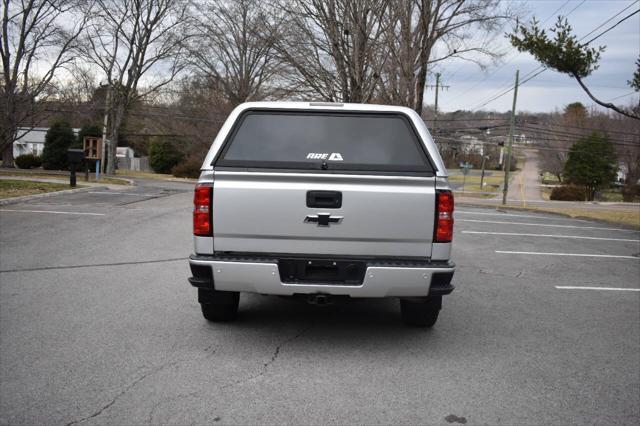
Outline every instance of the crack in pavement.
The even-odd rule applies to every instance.
[[[119,399],[135,387],[139,383],[148,377],[157,373],[165,368],[170,367],[179,363],[183,361],[172,361],[174,362],[165,363],[149,371],[138,378],[132,382],[106,404],[92,414],[86,417],[76,420],[70,422],[65,425],[68,426],[76,425],[98,416],[115,404]]]
[[[164,369],[182,363],[183,359],[162,364],[155,368],[150,370],[132,382],[116,395],[107,403],[90,415],[77,420],[66,423],[66,426],[71,426],[76,425],[97,417],[114,405],[118,400],[137,386],[140,382]],[[313,327],[313,324],[303,329],[291,337],[278,344],[269,360],[263,364],[262,369],[259,373],[250,376],[225,385],[219,389],[222,390],[254,380],[266,374],[271,366],[278,358],[284,346],[299,338]],[[181,394],[169,399],[162,400],[156,403],[151,409],[148,416],[148,422],[152,423],[155,412],[159,406],[168,401],[176,399],[192,397],[199,393],[195,391],[187,394]],[[214,355],[216,350],[209,352],[213,345],[210,345],[203,351],[208,352],[207,357]]]
[[[179,394],[178,395],[162,399],[161,399],[152,406],[147,417],[147,423],[153,424],[153,419],[155,415],[156,410],[162,405],[168,402],[174,401],[180,399],[192,397],[196,396],[201,390],[197,390],[189,393]],[[204,347],[203,352],[207,355],[202,359],[207,359],[211,357],[216,354],[213,343],[205,348]]]
[[[185,256],[180,258],[172,258],[151,260],[107,263],[91,264],[79,265],[59,266],[55,266],[31,268],[18,269],[0,270],[0,273],[29,272],[35,271],[58,270],[70,269],[87,268],[95,267],[116,266],[137,265],[144,264],[163,263],[167,262],[184,261],[188,259]]]
[[[268,361],[263,364],[262,371],[247,378],[241,379],[223,386],[219,390],[224,390],[256,379],[266,374],[270,366],[276,361],[280,354],[282,347],[295,340],[300,337],[312,328],[315,325],[313,324],[303,329],[293,336],[281,342],[275,349],[271,357]]]

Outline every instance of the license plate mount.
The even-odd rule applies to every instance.
[[[313,284],[322,285],[361,285],[363,281],[366,270],[366,263],[362,261],[348,260],[312,259],[286,258],[279,260],[279,269],[281,281],[285,283]]]

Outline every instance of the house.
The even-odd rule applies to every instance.
[[[117,147],[116,150],[116,157],[119,158],[134,158],[134,150],[128,147]]]
[[[618,163],[618,167],[616,179],[616,182],[621,183],[627,182],[626,181],[628,172],[628,168],[626,164],[624,163]]]
[[[45,137],[49,127],[20,127],[17,131],[17,137],[13,144],[13,157],[15,158],[21,155],[30,154],[41,156],[44,148]],[[74,128],[73,131],[76,136],[80,130],[79,128]]]
[[[462,151],[468,154],[474,153],[477,154],[482,154],[483,150],[484,143],[478,138],[474,136],[470,135],[464,135],[459,138],[463,143],[462,147]]]

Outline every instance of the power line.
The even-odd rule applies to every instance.
[[[482,108],[488,104],[511,92],[515,88],[510,86],[510,88],[484,102],[479,106],[472,109],[472,112]],[[525,79],[518,85],[522,85],[534,78],[542,73],[548,69],[546,67],[542,67],[542,69],[538,72],[528,78]],[[541,69],[539,68],[535,69],[534,71]],[[528,75],[532,73],[530,72]]]
[[[533,145],[513,144],[514,147],[520,150],[528,150],[537,151],[541,150],[545,151],[566,152],[592,152],[590,151],[580,150],[568,148],[555,148]],[[451,140],[443,144],[459,143],[457,144],[467,144],[497,146],[493,143],[482,141],[476,141],[474,142],[462,141],[451,138],[447,138]],[[608,154],[608,151],[598,151],[594,153]]]
[[[630,5],[623,9],[619,12],[605,21],[601,24],[588,33],[583,36],[579,41],[587,37],[608,23],[627,10],[640,1],[640,0],[636,0],[636,1],[630,4]]]
[[[481,80],[470,88],[463,92],[460,96],[462,96],[466,94],[484,82],[490,77],[497,73],[498,71],[502,69],[517,57],[519,56],[521,52],[516,52],[511,58],[502,65],[486,76]],[[542,26],[558,12],[566,6],[571,0],[567,0],[559,7],[543,21]],[[583,4],[587,0],[583,0],[580,4],[570,11],[566,16],[569,16],[572,12],[576,10],[576,8]]]
[[[628,19],[637,14],[640,13],[640,9],[639,9],[634,12],[628,15],[620,20],[615,24],[602,32],[588,41],[586,44],[587,45],[594,41],[598,38],[610,31]]]
[[[622,132],[610,131],[606,129],[571,126],[557,125],[550,125],[556,127],[562,127],[560,128],[569,127],[574,128],[588,132],[618,133],[624,135],[629,136],[633,136],[640,139],[640,133]],[[552,132],[555,134],[561,134],[573,136],[583,136],[582,134],[574,132],[570,132],[566,131],[550,129],[542,127],[533,127],[537,125],[532,124],[528,125],[525,123],[519,125],[519,127],[528,129],[530,130],[548,132]]]
[[[543,138],[549,141],[558,142],[574,142],[578,139],[583,138],[588,135],[582,134],[563,134],[562,132],[550,131],[539,129],[532,130],[518,125],[518,133],[529,133],[529,138],[534,139]],[[482,141],[478,139],[474,141],[463,141],[450,136],[436,135],[435,140],[448,139],[456,141],[460,141],[460,143],[472,144],[479,143],[491,145],[495,145],[495,142]],[[608,143],[614,145],[627,147],[640,148],[640,145],[632,142],[608,138]],[[529,130],[533,132],[539,132],[540,134],[532,136]],[[505,138],[508,136],[506,135],[497,135]],[[549,138],[553,136],[553,140]],[[476,137],[473,135],[467,135],[470,136]]]

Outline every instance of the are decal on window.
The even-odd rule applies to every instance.
[[[316,159],[334,161],[345,161],[340,153],[308,153],[306,157],[306,159]]]

